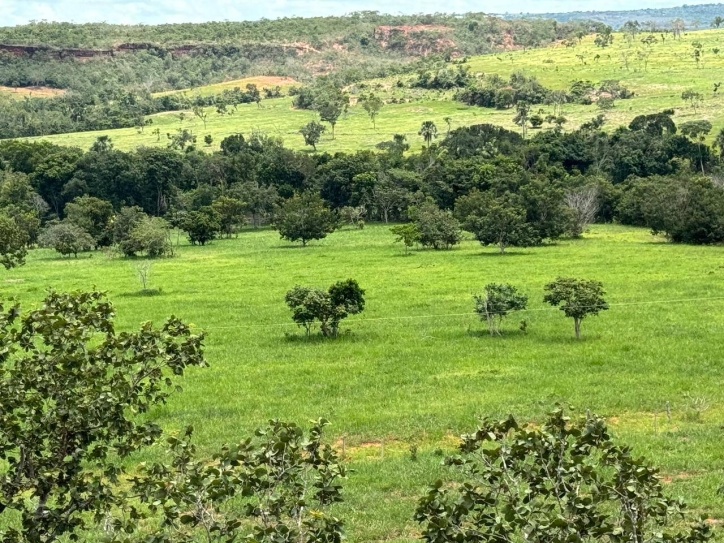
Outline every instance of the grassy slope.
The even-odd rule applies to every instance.
[[[606,113],[611,128],[629,122],[636,115],[655,112],[668,108],[677,108],[676,122],[702,118],[711,119],[716,131],[724,126],[724,88],[717,97],[713,96],[713,83],[721,81],[724,67],[724,30],[711,30],[690,33],[675,42],[669,35],[666,42],[651,46],[647,70],[637,58],[637,52],[648,48],[636,40],[631,47],[620,33],[616,35],[614,45],[604,50],[594,46],[592,37],[584,39],[582,44],[574,48],[557,45],[544,49],[475,57],[469,62],[473,72],[496,73],[506,76],[517,69],[536,76],[550,88],[568,88],[574,79],[589,79],[595,83],[607,79],[619,79],[638,94],[634,99],[618,102],[615,109]],[[413,103],[387,104],[381,112],[374,130],[362,107],[356,106],[337,124],[337,138],[333,141],[329,130],[318,147],[320,151],[371,149],[380,141],[388,139],[395,133],[406,133],[415,150],[423,144],[417,133],[422,120],[433,120],[441,133],[446,129],[445,117],[452,118],[452,127],[487,122],[514,128],[512,122],[513,112],[468,107],[450,100],[451,93],[395,88],[396,78],[369,82],[368,86],[387,98],[413,98]],[[189,112],[182,124],[175,113],[154,116],[154,125],[141,135],[132,129],[60,135],[44,138],[58,143],[88,148],[99,134],[110,134],[118,148],[129,149],[142,145],[167,145],[165,134],[181,127],[192,129],[201,139],[209,133],[215,139],[212,149],[227,135],[237,132],[248,133],[256,129],[283,138],[287,146],[303,149],[303,141],[298,131],[301,125],[317,117],[312,111],[293,111],[290,97],[264,101],[262,110],[254,104],[241,106],[234,115],[219,117],[211,107],[207,128]],[[569,120],[567,128],[573,128],[600,113],[596,106],[567,105],[563,113]],[[690,87],[702,92],[707,99],[697,113],[681,101],[681,93]],[[702,42],[705,54],[702,67],[698,70],[691,54],[694,41]],[[622,54],[630,54],[629,71],[623,68]],[[159,143],[150,131],[160,127],[163,136]],[[711,52],[715,47],[723,50],[718,56]],[[601,54],[600,60],[594,61],[595,54]],[[189,92],[208,92],[207,88]],[[584,64],[575,55],[582,55]],[[542,107],[546,114],[550,108]]]
[[[278,86],[283,90],[295,85],[299,85],[299,83],[293,79],[288,77],[262,76],[254,76],[245,78],[227,81],[220,83],[204,86],[197,89],[190,89],[155,93],[154,96],[160,96],[180,94],[186,94],[190,96],[200,95],[206,96],[219,94],[226,90],[232,90],[237,87],[243,90],[245,90],[247,84],[255,84],[261,90],[266,87],[271,88]]]
[[[502,257],[470,240],[451,252],[417,251],[406,257],[384,225],[373,225],[362,231],[342,230],[304,249],[287,244],[271,231],[246,231],[237,239],[218,241],[206,247],[181,246],[177,257],[153,263],[151,284],[164,290],[155,298],[138,297],[133,260],[107,258],[100,253],[65,260],[46,250],[32,251],[27,266],[4,273],[3,291],[32,307],[50,284],[57,289],[97,287],[107,291],[116,305],[121,329],[176,314],[208,332],[209,369],[192,371],[183,383],[185,391],[153,414],[168,430],[194,423],[203,449],[236,439],[273,416],[302,422],[322,415],[333,421],[330,440],[346,434],[355,472],[347,484],[347,501],[340,513],[349,521],[350,541],[412,541],[418,528],[410,521],[416,497],[442,472],[435,448],[450,449],[457,434],[472,429],[478,415],[502,415],[511,411],[526,419],[539,419],[557,400],[610,416],[614,432],[660,465],[672,481],[672,493],[683,495],[715,518],[724,519],[724,499],[715,492],[724,480],[724,458],[721,454],[724,369],[720,360],[724,307],[724,283],[720,248],[665,244],[644,230],[598,225],[583,239],[545,247],[514,250]],[[367,291],[367,311],[344,322],[353,332],[336,341],[302,340],[283,303],[284,292],[295,284],[325,285],[350,277],[356,278]],[[543,284],[563,273],[603,280],[612,310],[583,322],[584,340],[574,341],[572,323],[541,302]],[[531,295],[528,335],[517,331],[518,316],[506,323],[504,337],[491,339],[471,312],[471,295],[490,281],[510,281]],[[705,399],[710,407],[696,422],[687,395]],[[406,450],[412,442],[420,444],[420,460],[412,463]],[[665,420],[665,402],[671,402],[672,421]],[[380,458],[380,440],[386,443],[384,460]]]

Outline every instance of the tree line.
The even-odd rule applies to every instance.
[[[420,133],[427,144],[420,153],[410,153],[405,135],[379,144],[377,152],[307,154],[286,149],[280,140],[258,133],[225,137],[218,152],[207,154],[190,145],[118,151],[108,137],[100,137],[89,151],[42,142],[0,141],[0,207],[8,233],[3,254],[9,255],[40,242],[59,247],[68,255],[93,247],[119,246],[124,254],[166,254],[170,249],[158,242],[173,226],[187,232],[192,243],[204,244],[220,236],[232,236],[244,225],[273,222],[284,238],[303,243],[326,236],[346,221],[360,228],[366,220],[407,223],[394,233],[406,244],[446,250],[460,243],[462,229],[472,233],[481,244],[496,246],[502,254],[509,247],[537,245],[566,236],[580,236],[591,222],[599,221],[646,226],[676,242],[717,243],[724,240],[724,192],[721,187],[724,134],[718,134],[712,147],[701,136],[712,129],[706,121],[690,121],[677,126],[670,111],[637,117],[628,126],[604,133],[602,114],[572,133],[553,128],[525,140],[516,132],[485,124],[452,130],[438,142],[433,121],[424,122]],[[139,223],[145,226],[144,243],[128,242],[127,237]],[[72,246],[55,241],[70,237],[80,240]],[[146,216],[163,220],[137,222]]]

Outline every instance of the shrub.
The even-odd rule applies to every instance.
[[[181,221],[180,228],[186,232],[189,240],[194,245],[199,244],[203,246],[214,239],[221,230],[220,218],[217,212],[211,206],[207,206],[195,211],[189,212]]]
[[[173,255],[173,248],[170,238],[170,227],[167,221],[161,218],[145,216],[135,225],[124,245],[125,249],[123,253],[132,256],[127,252],[133,249],[133,254],[140,252],[146,252],[148,257],[153,258]]]
[[[339,323],[348,316],[360,313],[364,310],[365,302],[364,297],[365,291],[361,289],[355,280],[350,279],[333,284],[327,292],[317,288],[296,286],[286,294],[285,301],[293,313],[292,318],[298,325],[305,328],[307,336],[311,334],[315,321],[319,321],[322,334],[326,337],[335,337],[339,334]]]
[[[711,538],[711,528],[703,521],[688,527],[681,522],[685,506],[682,500],[666,497],[658,469],[632,453],[630,447],[613,443],[604,419],[593,414],[571,419],[561,410],[554,410],[541,426],[521,425],[511,416],[499,422],[485,418],[477,431],[463,436],[458,455],[446,459],[445,464],[458,470],[454,485],[438,480],[418,503],[414,519],[423,524],[422,539],[430,543],[474,543],[488,541],[564,542],[569,541],[614,541],[638,543],[649,541],[675,541],[681,543],[703,543]]]
[[[290,241],[301,241],[304,247],[308,241],[322,239],[337,228],[337,222],[335,216],[325,205],[323,200],[317,195],[311,192],[300,195],[295,195],[284,203],[278,210],[275,217],[275,225],[279,232],[282,239],[286,239]]]
[[[51,224],[43,231],[39,237],[39,246],[44,247],[52,248],[64,256],[72,254],[76,257],[79,252],[84,252],[92,250],[95,245],[95,241],[90,234],[72,222],[64,221]]]
[[[504,318],[511,312],[524,310],[527,308],[528,296],[524,294],[519,293],[515,287],[509,284],[498,284],[492,283],[485,286],[483,294],[474,296],[475,304],[475,310],[482,320],[486,320],[488,325],[489,331],[491,336],[500,335],[500,327]]]
[[[454,218],[451,212],[439,209],[435,204],[429,202],[424,204],[417,209],[409,212],[415,219],[415,224],[419,232],[419,240],[420,244],[426,247],[431,247],[436,250],[449,249],[458,244],[462,240],[462,235],[459,222]]]

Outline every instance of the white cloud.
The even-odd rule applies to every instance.
[[[447,12],[460,12],[473,11],[518,13],[522,11],[537,12],[642,8],[653,7],[669,7],[682,4],[682,0],[640,0],[634,5],[628,0],[600,0],[593,5],[589,0],[509,0],[503,4],[498,0],[448,0],[442,5],[436,0],[402,0],[392,3],[387,0],[211,0],[155,0],[151,1],[129,0],[0,0],[0,11],[3,15],[1,25],[23,24],[33,20],[68,21],[80,23],[103,21],[122,24],[141,23],[151,24],[164,23],[197,22],[216,20],[255,20],[263,17],[270,18],[289,16],[309,16],[342,14],[360,10],[371,10],[386,13],[430,13],[443,10]]]

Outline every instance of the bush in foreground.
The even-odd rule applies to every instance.
[[[447,459],[446,464],[461,471],[454,486],[437,481],[418,503],[414,519],[423,524],[422,539],[431,543],[462,543],[526,541],[540,543],[552,542],[599,541],[636,543],[653,542],[701,543],[711,538],[711,529],[703,522],[686,527],[681,524],[684,502],[666,496],[657,469],[633,455],[629,447],[613,443],[603,418],[591,414],[572,420],[561,410],[555,410],[541,426],[521,426],[512,416],[499,422],[486,419],[474,433],[463,436],[458,455]]]

